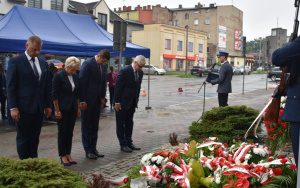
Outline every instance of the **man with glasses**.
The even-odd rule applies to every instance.
[[[98,135],[99,122],[100,114],[100,110],[104,105],[105,96],[106,92],[106,82],[104,74],[105,74],[105,70],[102,70],[104,64],[109,60],[111,56],[109,50],[105,49],[100,51],[97,55],[84,61],[81,67],[79,75],[80,87],[80,107],[82,111],[81,119],[82,139],[83,146],[86,153],[86,158],[91,159],[96,159],[99,157],[103,157],[105,156],[99,153],[96,147]]]
[[[225,52],[221,52],[217,55],[220,60],[222,64],[220,68],[219,75],[218,79],[212,80],[209,82],[213,85],[218,84],[218,88],[217,89],[219,106],[222,107],[228,106],[228,93],[231,93],[232,91],[231,81],[232,79],[233,71],[232,67],[227,60],[228,55],[229,54]]]
[[[131,152],[134,150],[141,150],[137,147],[133,144],[132,136],[133,126],[133,117],[135,112],[135,108],[137,108],[141,86],[143,75],[142,69],[145,65],[146,61],[144,56],[138,55],[134,60],[132,64],[125,67],[119,72],[115,88],[115,99],[116,119],[117,135],[119,142],[121,151],[126,152]]]

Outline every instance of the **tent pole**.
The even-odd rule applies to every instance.
[[[150,100],[150,71],[149,69],[148,71],[148,104],[145,108],[146,110],[150,110],[151,108],[150,104],[149,106]],[[149,58],[149,63],[148,61],[149,68],[150,69],[150,56]]]

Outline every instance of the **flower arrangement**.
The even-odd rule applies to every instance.
[[[249,143],[241,143],[229,146],[228,144],[210,140],[203,143],[196,143],[196,141],[192,141],[188,144],[185,144],[183,150],[167,151],[160,151],[146,154],[143,157],[140,164],[130,171],[128,178],[125,178],[124,185],[119,187],[126,188],[152,187],[173,188],[179,187],[190,188],[210,187],[213,188],[236,188],[259,187],[273,187],[277,186],[292,187],[296,185],[296,166],[293,158],[280,155],[280,156],[269,157],[270,151],[268,147],[261,145]]]
[[[264,121],[268,134],[268,139],[267,137],[266,145],[271,147],[272,149],[272,154],[274,154],[275,150],[278,149],[279,146],[281,146],[281,148],[280,155],[285,145],[285,143],[291,140],[290,135],[290,126],[289,122],[282,121],[281,117],[283,113],[286,101],[286,97],[281,97],[281,101],[279,115],[278,123],[273,123],[268,121]]]

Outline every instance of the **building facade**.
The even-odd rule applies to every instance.
[[[37,8],[49,10],[56,10],[64,12],[68,12],[69,0],[0,0],[0,18],[4,16],[6,13],[10,11],[10,10],[15,4],[23,6]]]
[[[192,8],[184,8],[180,4],[178,8],[170,9],[166,7],[161,7],[160,5],[152,6],[149,5],[141,7],[139,6],[134,9],[130,7],[126,7],[115,9],[116,12],[123,18],[137,20],[146,24],[167,24],[182,28],[186,28],[187,25],[189,29],[201,32],[207,32],[207,65],[211,65],[219,61],[216,55],[221,51],[225,51],[229,53],[230,60],[233,65],[243,65],[244,63],[242,51],[243,27],[243,12],[235,7],[233,6],[217,6],[214,4],[210,4],[207,8],[199,3]],[[151,18],[145,19],[146,15]]]
[[[144,31],[132,31],[132,42],[139,45],[149,48],[151,49],[150,63],[164,69],[168,71],[185,71],[186,63],[188,72],[192,66],[197,65],[207,65],[205,64],[207,57],[207,38],[206,33],[193,30],[188,30],[188,40],[186,40],[187,36],[187,30],[183,28],[173,26],[164,24],[150,24],[144,26]],[[186,59],[186,54],[188,56]],[[188,45],[185,44],[188,42]]]
[[[262,54],[263,52],[264,61],[264,65],[269,67],[272,66],[271,61],[272,55],[275,50],[279,48],[280,48],[288,43],[287,30],[288,29],[277,28],[273,28],[271,31],[271,35],[266,37],[266,38],[263,43]]]

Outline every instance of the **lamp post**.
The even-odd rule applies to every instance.
[[[188,60],[188,27],[189,29],[188,25],[185,26],[186,30],[186,62],[185,66],[186,64],[185,69],[185,75],[187,75]]]

